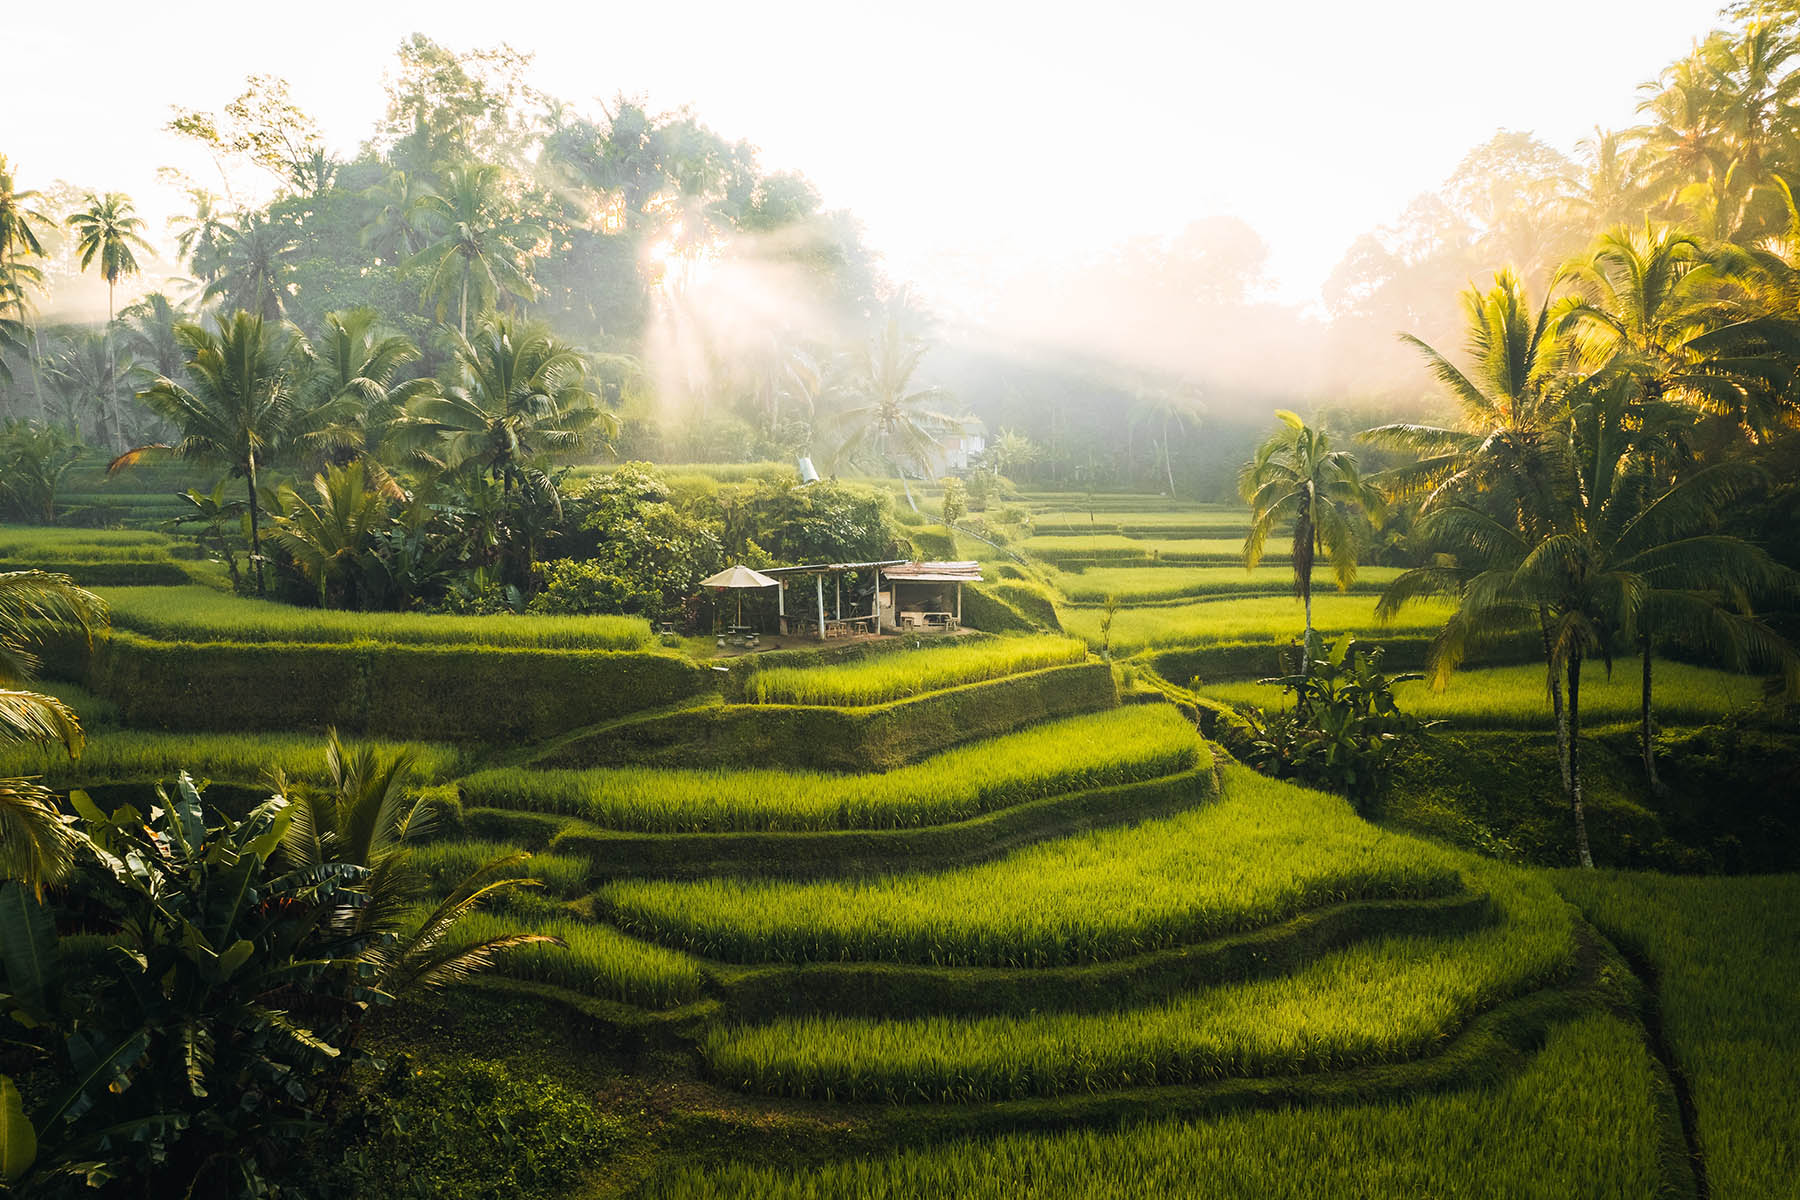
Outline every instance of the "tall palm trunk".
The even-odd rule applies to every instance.
[[[1547,611],[1541,604],[1538,609],[1541,636],[1547,671],[1548,684],[1558,742],[1557,751],[1559,769],[1565,794],[1570,790],[1568,728],[1565,717],[1561,682],[1556,671]]]
[[[465,268],[462,276],[460,301],[459,324],[461,336],[466,339],[467,331],[467,309],[469,274],[470,266],[465,258]]]
[[[115,281],[109,277],[108,282],[109,307],[106,333],[108,372],[110,425],[115,444],[111,449],[122,449],[126,446],[122,431],[122,412],[118,394],[113,325],[114,321]]]
[[[1163,422],[1163,455],[1169,496],[1173,500],[1175,493],[1175,487],[1172,472],[1172,463],[1170,447],[1169,419],[1165,416]]]
[[[1567,764],[1569,784],[1568,790],[1574,822],[1579,863],[1582,867],[1591,869],[1594,865],[1589,844],[1580,780],[1578,752],[1580,711],[1579,707],[1581,659],[1580,651],[1571,654],[1568,666],[1568,698],[1567,721],[1568,741]]]
[[[1653,682],[1653,663],[1650,637],[1647,629],[1640,637],[1640,646],[1642,657],[1640,733],[1642,756],[1648,782],[1654,794],[1662,795],[1665,790],[1657,772],[1652,710]]]
[[[252,562],[254,566],[258,596],[266,594],[262,557],[260,551],[260,531],[256,457],[253,449],[248,452],[246,473],[252,546]]]

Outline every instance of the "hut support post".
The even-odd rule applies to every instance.
[[[823,574],[815,575],[816,583],[817,611],[818,619],[818,636],[821,641],[825,640],[825,609],[823,591]]]
[[[956,622],[960,627],[961,614],[962,585],[960,581],[956,584],[955,615]]]

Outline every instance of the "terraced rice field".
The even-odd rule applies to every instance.
[[[1225,766],[1223,799],[1171,818],[1039,844],[987,865],[957,871],[821,883],[713,879],[699,882],[621,881],[598,892],[597,909],[631,933],[732,963],[866,961],[1029,967],[1103,961],[1252,928],[1331,901],[1373,897],[1445,895],[1462,887],[1457,857],[1428,843],[1385,834],[1361,822],[1341,799],[1269,781],[1243,768]]]
[[[1171,707],[1134,706],[1055,722],[933,756],[916,764],[879,774],[849,775],[742,768],[699,770],[620,768],[579,771],[490,770],[471,775],[460,783],[467,804],[575,816],[610,829],[672,833],[904,828],[952,822],[1049,796],[1141,781],[1189,770],[1211,760],[1192,727]]]
[[[1543,983],[1569,967],[1575,947],[1568,908],[1547,881],[1483,864],[1469,867],[1470,883],[1489,894],[1499,909],[1498,922],[1447,944],[1442,938],[1400,937],[1361,944],[1322,957],[1292,975],[1200,990],[1125,1012],[1039,1014],[1030,1018],[868,1020],[811,1018],[712,1031],[704,1045],[708,1061],[719,1076],[744,1089],[772,1094],[887,1101],[974,1102],[1189,1082],[1224,1076],[1289,1074],[1346,1068],[1416,1056],[1484,1008]]]
[[[1089,567],[1079,571],[1060,572],[1051,578],[1057,587],[1070,601],[1080,604],[1098,604],[1113,596],[1122,603],[1152,603],[1183,599],[1238,595],[1292,594],[1295,579],[1290,565],[1266,563],[1251,571],[1239,566]],[[1352,588],[1358,592],[1378,592],[1401,573],[1399,568],[1361,567]],[[1328,567],[1317,567],[1312,575],[1316,595],[1323,596],[1336,591],[1335,577]]]
[[[752,703],[848,706],[867,706],[952,687],[1085,660],[1088,648],[1080,642],[1056,636],[1026,636],[936,643],[908,654],[888,654],[831,666],[803,668],[780,667],[754,672],[745,683],[746,699]]]
[[[1692,1097],[1698,1140],[1712,1197],[1793,1197],[1800,1189],[1800,1141],[1789,1135],[1800,1126],[1800,942],[1795,936],[1796,914],[1800,914],[1800,875],[1690,878],[1626,872],[1557,871],[1554,882],[1598,928],[1646,965],[1657,989],[1663,1033]]]
[[[1299,601],[1290,596],[1227,599],[1163,606],[1121,608],[1114,617],[1109,641],[1114,654],[1128,654],[1142,649],[1230,642],[1263,642],[1277,645],[1298,640],[1303,627],[1303,611]],[[1362,638],[1378,641],[1389,635],[1424,637],[1434,635],[1453,608],[1443,602],[1424,602],[1406,606],[1392,623],[1382,627],[1374,616],[1375,597],[1333,593],[1313,594],[1314,625],[1330,639],[1349,631]],[[1061,611],[1065,630],[1098,648],[1102,643],[1100,608],[1072,608]]]
[[[1403,710],[1425,718],[1444,719],[1461,728],[1539,728],[1550,722],[1551,713],[1544,668],[1538,664],[1459,671],[1443,691],[1434,691],[1426,680],[1396,685],[1395,698]],[[1662,720],[1707,721],[1760,702],[1762,681],[1754,677],[1660,660],[1653,667],[1655,715]],[[1609,676],[1602,663],[1584,663],[1581,699],[1584,725],[1638,720],[1641,696],[1640,659],[1620,659]],[[1280,688],[1249,681],[1210,683],[1202,689],[1207,696],[1235,705],[1279,706],[1282,694]]]
[[[1021,546],[1027,555],[1054,565],[1077,563],[1228,565],[1242,564],[1243,535],[1206,538],[1140,538],[1114,534],[1092,535],[1036,535],[1026,539]],[[1288,539],[1271,537],[1266,548],[1267,557],[1280,558],[1288,555],[1291,545]]]
[[[303,643],[371,641],[375,642],[537,647],[549,649],[625,650],[645,647],[652,641],[649,623],[640,617],[614,616],[561,617],[510,615],[470,617],[400,613],[325,611],[239,598],[202,587],[127,587],[101,589],[118,628],[168,641],[294,642]]]
[[[1419,1096],[1403,1102],[1235,1112],[1204,1122],[1157,1120],[1113,1128],[968,1139],[885,1155],[860,1155],[818,1166],[726,1165],[683,1169],[651,1185],[644,1200],[815,1200],[826,1197],[866,1200],[1010,1200],[1025,1193],[1037,1200],[1157,1200],[1193,1194],[1202,1179],[1207,1197],[1219,1200],[1341,1200],[1345,1197],[1580,1196],[1597,1200],[1638,1200],[1665,1193],[1658,1107],[1665,1087],[1639,1029],[1614,1015],[1595,1014],[1552,1029],[1545,1047],[1522,1071],[1498,1086]]]

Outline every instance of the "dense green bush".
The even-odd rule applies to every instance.
[[[160,642],[117,632],[97,647],[86,677],[92,690],[117,704],[125,723],[148,728],[180,730],[302,730],[334,725],[348,732],[405,738],[486,741],[539,738],[694,696],[711,681],[678,655],[646,651],[594,651],[463,645],[235,643]]]
[[[968,627],[992,633],[1035,632],[1047,627],[1040,622],[1033,620],[997,592],[992,585],[963,584],[961,600],[961,622]]]
[[[624,1131],[618,1119],[598,1114],[592,1099],[549,1077],[524,1077],[502,1064],[476,1061],[420,1067],[404,1056],[395,1060],[342,1124],[351,1141],[337,1164],[323,1166],[324,1194],[348,1198],[385,1197],[395,1200],[480,1200],[504,1196],[512,1200],[558,1200],[622,1146]]]

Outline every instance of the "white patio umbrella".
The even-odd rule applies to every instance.
[[[700,582],[700,586],[717,590],[738,590],[737,624],[741,625],[742,590],[779,586],[779,581],[742,565],[735,565]]]

